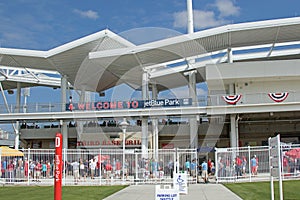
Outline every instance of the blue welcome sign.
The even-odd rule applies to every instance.
[[[120,109],[136,109],[143,108],[164,107],[175,107],[188,106],[192,105],[192,99],[190,98],[184,98],[182,99],[163,99],[153,100],[155,99],[149,100],[144,100],[122,101],[113,101],[109,102],[109,101],[78,103],[67,103],[66,106],[66,110],[72,111],[75,110],[82,110],[80,111],[89,110],[99,110]]]

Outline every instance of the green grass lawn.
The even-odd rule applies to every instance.
[[[0,188],[0,199],[10,200],[14,200],[18,199],[23,200],[54,200],[54,186],[4,186]],[[92,200],[98,200],[103,199],[108,196],[128,186],[63,186],[62,193],[62,200],[81,200],[85,199]]]
[[[238,195],[243,199],[248,200],[250,200],[271,199],[271,195],[270,182],[254,182],[250,183],[236,183],[224,184],[225,186]],[[291,199],[290,200],[300,199],[300,181],[283,181],[283,196],[285,200]],[[275,199],[279,199],[279,186],[278,181],[274,181],[274,189]]]

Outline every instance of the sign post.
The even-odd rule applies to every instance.
[[[275,177],[279,178],[279,186],[280,200],[283,200],[282,178],[281,161],[280,142],[280,135],[275,136],[277,137],[269,138],[269,156],[270,172],[270,176],[271,194],[271,200],[274,200],[274,190],[273,177]]]
[[[62,198],[62,160],[62,134],[60,133],[56,133],[55,142],[55,170],[54,187],[54,200],[61,200]]]

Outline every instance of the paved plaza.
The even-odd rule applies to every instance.
[[[224,186],[221,184],[190,184],[188,187],[188,194],[184,194],[180,195],[180,200],[195,200],[193,199],[202,200],[240,200],[242,199],[229,190]],[[155,198],[155,185],[132,185],[112,195],[105,199],[106,200],[122,200],[126,199],[135,200],[154,200]]]

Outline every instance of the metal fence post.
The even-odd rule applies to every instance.
[[[66,157],[67,159],[66,152],[67,154],[66,149],[67,148],[63,148],[63,167],[64,165],[63,170],[63,176],[64,174],[63,179],[63,186],[67,185],[66,184],[66,166],[67,168],[66,161]]]
[[[27,169],[28,173],[27,178],[27,185],[30,185],[30,174],[31,176],[30,171],[30,148],[28,148],[27,163],[28,161]]]
[[[195,184],[197,184],[198,180],[198,175],[197,177],[198,172],[198,168],[196,165],[196,175]],[[195,154],[196,164],[198,160],[198,155],[197,148],[195,148]],[[193,179],[192,178],[192,180],[193,180]]]
[[[99,184],[102,185],[102,171],[101,156],[101,147],[99,150],[98,163],[99,161]]]
[[[178,173],[179,173],[179,164],[180,166],[179,161],[179,155],[178,148],[176,148],[176,157],[175,168],[175,172]]]
[[[250,183],[252,180],[251,166],[251,151],[250,153],[251,150],[249,145],[248,148],[248,155],[249,169],[249,173]]]
[[[135,176],[134,183],[135,181],[137,186],[138,178],[138,158],[137,149],[135,149]]]
[[[216,183],[218,183],[218,166],[219,168],[218,164],[219,166],[218,159],[218,148],[215,147],[215,171]]]
[[[284,170],[283,165],[283,154],[284,156],[283,152],[283,148],[281,144],[280,147],[280,151],[281,159],[280,157],[281,161],[281,166],[282,174],[281,172],[282,180],[284,180],[284,177],[285,179],[283,168]],[[296,171],[296,167],[295,165],[295,169]],[[269,164],[270,166],[270,163]],[[271,174],[271,171],[270,172]]]

